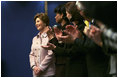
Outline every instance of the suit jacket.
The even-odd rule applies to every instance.
[[[53,54],[52,50],[47,50],[41,47],[41,45],[47,45],[48,41],[49,41],[48,37],[46,33],[42,33],[41,36],[39,32],[38,35],[33,38],[33,39],[30,55],[29,54],[30,61],[30,65],[31,67],[34,66],[34,65],[39,67],[43,72],[40,76],[51,76],[55,75],[55,71],[54,56],[54,52]],[[33,71],[33,76],[36,76],[34,73]]]
[[[100,47],[96,44],[92,40],[85,36],[84,40],[78,39],[79,40],[75,40],[76,45],[77,45],[79,50],[82,50],[79,52],[82,52],[86,54],[86,61],[87,65],[88,75],[90,77],[108,77],[109,75],[108,73],[109,69],[109,61],[110,57],[103,52],[101,47]]]
[[[65,55],[66,45],[65,43],[59,43],[57,39],[56,38],[55,36],[51,41],[50,39],[50,43],[54,43],[52,44],[56,45],[56,49],[52,51],[55,53],[56,61],[55,59],[56,63],[55,61],[56,68],[56,72],[55,76],[58,77],[65,77],[66,72],[67,60],[68,60],[67,53]],[[66,25],[69,25],[69,23],[64,24],[62,27],[61,25],[57,26],[57,28],[63,31],[64,30],[65,30]],[[62,34],[65,35],[65,33]],[[57,50],[57,48],[58,48],[58,49]],[[61,53],[61,54],[60,55],[60,53]]]

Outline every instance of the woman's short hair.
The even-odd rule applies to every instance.
[[[67,22],[69,22],[68,18],[66,17],[66,13],[65,4],[62,4],[58,6],[54,9],[55,14],[56,13],[63,14],[63,19]]]
[[[47,26],[49,26],[49,16],[48,18],[47,14],[43,13],[37,13],[34,17],[34,21],[36,24],[36,19],[38,18],[43,21],[46,25]]]

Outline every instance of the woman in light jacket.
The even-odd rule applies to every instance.
[[[30,65],[33,71],[33,76],[36,77],[40,77],[38,76],[45,77],[51,77],[55,75],[55,69],[54,56],[54,52],[53,54],[52,50],[47,50],[41,47],[43,45],[47,45],[48,41],[49,43],[50,38],[49,34],[47,32],[49,28],[48,25],[49,27],[49,19],[47,15],[43,13],[38,14],[40,13],[36,14],[34,18],[34,19],[36,27],[40,32],[39,32],[37,36],[34,37],[32,42],[31,51],[29,55],[30,63]]]

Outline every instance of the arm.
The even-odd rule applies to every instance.
[[[30,66],[36,75],[40,74],[41,70],[40,72],[40,68],[36,66],[35,59],[35,55],[33,49],[33,44],[35,36],[32,41],[31,51],[29,55],[30,62]]]
[[[48,43],[47,46],[42,46],[43,48],[49,50],[53,50],[53,51],[56,55],[65,56],[69,55],[71,48],[65,48],[66,46],[65,44],[65,47],[61,47],[57,45],[55,46],[54,44],[50,43]]]
[[[110,52],[108,53],[112,54],[117,52],[117,33],[112,31],[111,29],[104,29],[104,31],[102,33],[102,38],[103,46],[103,50],[106,52]]]
[[[42,71],[46,70],[47,68],[53,60],[54,58],[54,52],[53,54],[52,50],[48,50],[48,52],[44,59],[41,63],[39,67]]]
[[[29,55],[30,62],[30,66],[32,69],[35,65],[36,67],[35,62],[34,56],[35,57],[33,50],[33,42],[34,38],[32,41],[31,51]]]
[[[68,56],[71,50],[71,48],[68,48],[56,46],[55,50],[54,48],[54,53],[57,55],[64,56]],[[66,44],[65,45],[66,47]]]
[[[73,47],[74,49],[78,49],[79,53],[80,52],[90,53],[95,52],[96,49],[97,51],[99,46],[95,43],[93,42],[95,41],[93,41],[86,36],[84,36],[84,40],[77,38],[76,39],[74,42],[74,46]]]
[[[68,49],[66,48],[66,44],[64,44],[64,47],[60,47],[57,39],[56,38],[52,38],[54,39],[51,39],[47,45],[48,46],[42,46],[43,48],[49,50],[53,50],[53,52],[57,55],[59,55],[64,56],[68,54],[70,49]]]

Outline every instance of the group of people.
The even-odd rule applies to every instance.
[[[33,76],[36,77],[116,77],[117,75],[117,23],[117,2],[115,1],[80,1],[72,2],[73,1],[57,6],[54,11],[56,15],[55,18],[56,22],[61,25],[57,26],[57,25],[52,26],[54,27],[49,26],[49,19],[46,13],[37,13],[34,18],[35,25],[36,27],[40,32],[33,38],[32,42],[31,51],[29,55],[30,63],[30,65],[33,71]]]

